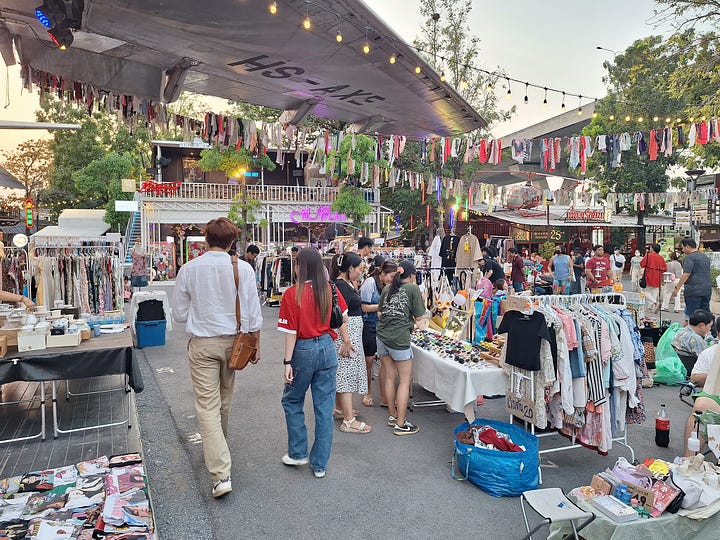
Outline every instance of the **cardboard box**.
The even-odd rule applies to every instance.
[[[17,335],[17,341],[18,351],[21,352],[43,350],[47,348],[46,341],[46,332],[19,332]]]
[[[61,347],[67,347],[76,346],[80,345],[81,340],[81,336],[79,332],[74,333],[61,335],[48,335],[46,343],[48,348]]]

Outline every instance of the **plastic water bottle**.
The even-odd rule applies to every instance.
[[[670,420],[666,413],[665,404],[661,404],[656,416],[655,423],[655,427],[656,431],[655,438],[656,445],[660,447],[668,447],[669,443]]]
[[[693,431],[688,439],[687,443],[688,449],[691,452],[698,453],[700,449],[700,441],[697,432]]]

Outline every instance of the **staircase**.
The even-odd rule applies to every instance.
[[[125,254],[125,265],[132,265],[131,253],[131,249],[134,245],[136,240],[141,239],[141,224],[140,211],[131,213],[130,217],[129,217],[124,238]],[[136,200],[138,196],[136,192],[135,196]]]

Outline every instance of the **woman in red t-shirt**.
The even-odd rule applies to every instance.
[[[336,388],[336,375],[338,355],[333,341],[337,335],[330,327],[330,317],[332,305],[332,293],[320,253],[312,247],[299,250],[295,266],[296,284],[286,290],[282,297],[277,328],[285,334],[284,377],[285,386],[281,402],[285,413],[288,436],[288,452],[281,460],[288,466],[310,465],[317,479],[324,477],[331,450],[334,430],[333,414]],[[315,439],[308,458],[308,443],[303,406],[308,388],[312,391],[315,420]],[[339,354],[348,357],[352,352],[346,322],[338,329],[343,341]],[[338,305],[345,314],[348,308],[342,295],[338,294]]]

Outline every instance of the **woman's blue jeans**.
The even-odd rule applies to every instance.
[[[288,436],[288,454],[291,458],[300,459],[308,456],[308,442],[304,411],[304,403],[307,390],[311,388],[315,420],[315,436],[309,458],[311,468],[315,471],[325,471],[331,452],[334,429],[333,415],[336,390],[336,373],[338,360],[335,345],[329,334],[325,334],[319,337],[307,339],[297,339],[291,360],[294,378],[292,384],[286,384],[281,402],[285,413]]]

